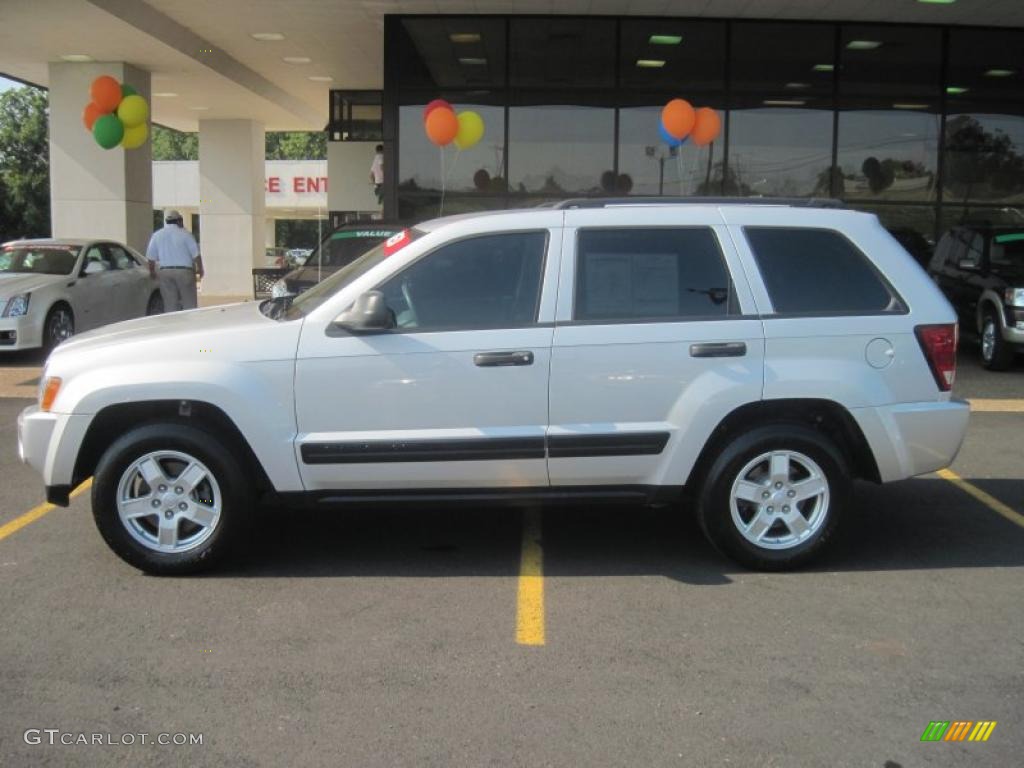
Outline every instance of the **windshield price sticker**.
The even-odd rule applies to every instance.
[[[384,255],[388,256],[392,255],[407,245],[411,242],[410,231],[405,229],[394,235],[385,241],[384,250]]]

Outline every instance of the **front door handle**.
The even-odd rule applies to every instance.
[[[487,352],[475,354],[473,359],[476,366],[481,367],[496,367],[532,365],[534,361],[534,356],[532,351],[503,351],[501,352]]]
[[[710,358],[729,357],[741,357],[746,355],[747,349],[745,342],[722,342],[720,343],[699,343],[690,345],[690,355],[693,357]]]

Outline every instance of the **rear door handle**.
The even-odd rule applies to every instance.
[[[720,343],[699,343],[690,345],[690,355],[693,357],[710,358],[729,357],[741,357],[746,355],[747,349],[745,342],[722,342]]]
[[[473,359],[476,366],[481,367],[496,367],[532,365],[534,361],[534,354],[530,351],[503,351],[501,352],[488,352],[475,354]]]

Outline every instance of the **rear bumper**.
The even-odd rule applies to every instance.
[[[889,482],[932,472],[951,465],[959,451],[966,433],[970,409],[967,401],[951,400],[946,402],[911,403],[880,407],[852,409],[851,413],[859,425],[874,455],[882,482]]]

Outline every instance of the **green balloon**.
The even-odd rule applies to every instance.
[[[100,147],[108,150],[118,146],[122,139],[124,134],[124,126],[120,119],[114,114],[107,114],[100,117],[94,122],[92,132],[95,140]]]
[[[121,89],[122,99],[130,95],[137,95],[137,90],[133,87],[127,84],[121,84]]]

